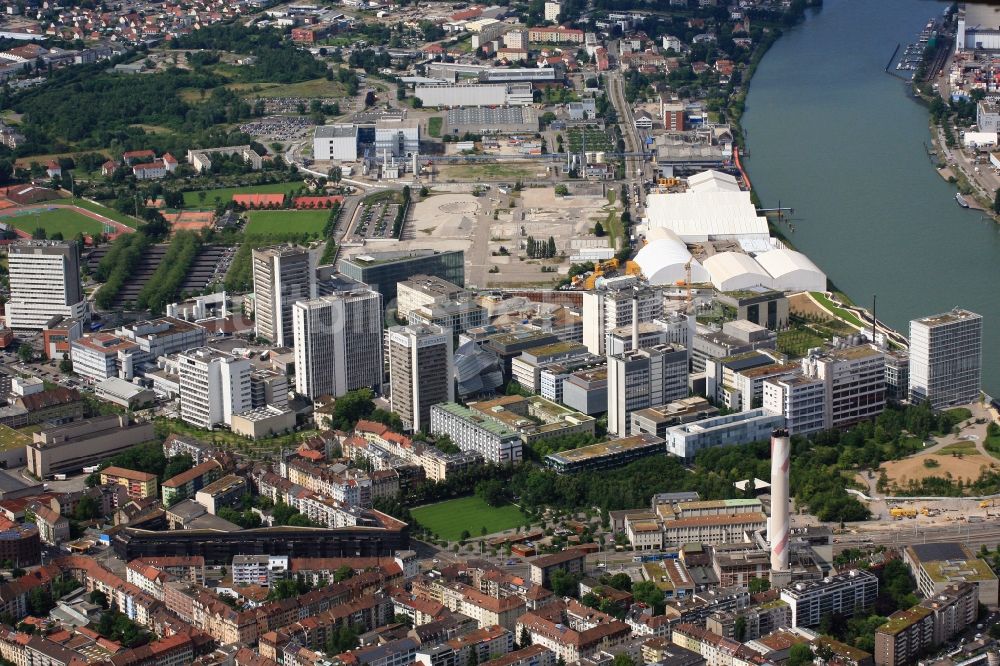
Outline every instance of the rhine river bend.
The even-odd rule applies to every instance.
[[[908,85],[883,71],[897,43],[911,43],[929,19],[940,15],[947,3],[924,0],[825,0],[822,10],[810,11],[803,23],[787,31],[766,54],[752,79],[743,122],[751,154],[745,164],[764,207],[793,207],[791,242],[824,270],[835,285],[857,303],[870,309],[873,294],[877,294],[877,317],[907,335],[909,319],[961,306],[984,315],[983,389],[997,397],[1000,388],[1000,226],[978,213],[960,208],[954,200],[955,188],[938,177],[924,147],[930,144],[927,109],[910,97]]]

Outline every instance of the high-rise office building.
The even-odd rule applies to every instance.
[[[296,375],[296,392],[312,399],[325,395],[337,397],[357,388],[381,389],[383,373],[382,344],[382,326],[383,312],[381,295],[364,285],[352,282],[333,294],[295,303],[292,310]]]
[[[911,403],[927,401],[936,409],[954,405],[969,403],[977,399],[981,386],[982,318],[979,314],[956,308],[949,312],[910,321],[909,373],[909,395]]]
[[[395,326],[388,330],[389,367],[392,410],[398,414],[406,427],[415,431],[430,430],[430,407],[435,404],[454,401],[453,345],[451,329],[432,325],[412,324],[407,326]]]
[[[297,301],[316,297],[316,282],[310,253],[308,249],[292,245],[280,245],[253,250],[252,261],[254,292],[255,331],[258,337],[264,338],[279,346],[290,346],[293,340],[292,305]]]
[[[633,324],[633,299],[638,301],[638,322],[650,322],[661,317],[663,313],[663,294],[661,289],[649,286],[635,276],[622,276],[604,280],[597,289],[583,293],[583,325],[584,337],[583,342],[591,353],[606,355],[606,334],[615,329]]]
[[[679,345],[664,344],[608,357],[607,378],[608,412],[608,433],[622,438],[629,434],[632,411],[666,404],[688,396],[688,354],[685,348]]]
[[[11,328],[42,329],[55,316],[78,318],[86,313],[86,304],[81,286],[78,244],[74,242],[40,241],[29,241],[10,245],[8,259],[10,298],[5,305],[6,325]]]
[[[181,419],[198,427],[210,429],[220,424],[230,425],[233,415],[245,412],[252,408],[251,376],[252,367],[250,361],[211,348],[203,347],[186,351],[178,355],[180,408]]]

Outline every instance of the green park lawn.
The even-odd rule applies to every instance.
[[[282,183],[272,183],[260,185],[188,191],[183,193],[184,203],[185,208],[214,208],[217,199],[221,202],[227,202],[231,200],[233,194],[242,194],[261,193],[268,194],[279,193],[286,194],[303,186],[302,180]],[[199,198],[199,192],[205,192],[205,198]]]
[[[490,534],[518,527],[524,522],[524,516],[516,506],[510,505],[496,508],[490,506],[480,498],[474,496],[455,499],[411,509],[411,514],[418,523],[441,538],[456,542],[466,530],[473,536],[480,536],[483,527]]]
[[[81,232],[88,235],[103,233],[104,227],[101,223],[74,210],[58,208],[50,210],[25,211],[19,214],[3,217],[3,221],[12,223],[16,228],[30,234],[39,228],[45,229],[48,237],[60,232],[66,240],[72,238]]]
[[[249,221],[246,228],[246,234],[251,235],[312,233],[321,234],[330,214],[329,210],[263,210],[248,212]]]

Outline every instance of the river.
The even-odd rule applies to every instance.
[[[834,284],[858,304],[869,308],[876,293],[878,318],[908,335],[908,320],[961,306],[984,315],[983,388],[995,396],[1000,392],[1000,316],[997,305],[1000,288],[1000,227],[979,213],[959,208],[954,199],[956,189],[937,175],[922,143],[930,144],[927,109],[911,98],[904,82],[883,71],[897,43],[911,43],[929,18],[939,16],[947,3],[918,0],[826,0],[822,9],[810,12],[805,21],[782,36],[763,59],[752,80],[743,122],[751,155],[746,161],[749,175],[764,207],[789,206],[795,230],[788,239],[825,271]]]

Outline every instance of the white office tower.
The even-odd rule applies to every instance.
[[[181,419],[198,427],[209,429],[221,424],[231,425],[232,416],[252,409],[251,375],[252,367],[250,361],[210,348],[203,347],[189,350],[178,355],[180,408]]]
[[[608,433],[620,437],[627,437],[630,432],[631,413],[636,410],[663,405],[688,396],[688,357],[686,349],[678,345],[663,344],[608,357],[607,375],[608,407]]]
[[[399,415],[405,426],[415,432],[430,430],[430,407],[435,404],[455,401],[453,361],[453,342],[451,329],[434,325],[412,324],[407,326],[392,326],[388,332],[389,366],[391,393],[391,409]]]
[[[660,288],[651,287],[635,276],[622,276],[608,279],[599,279],[595,290],[583,293],[583,342],[591,353],[602,355],[606,354],[605,338],[607,333],[615,329],[633,324],[633,296],[638,300],[638,322],[650,322],[663,316],[663,294]]]
[[[777,586],[774,578],[775,574],[789,574],[789,536],[790,530],[789,507],[789,487],[791,446],[788,431],[784,429],[777,429],[772,432],[771,443],[771,513],[768,523],[768,543],[771,551],[770,562],[772,577],[772,585]]]
[[[76,242],[38,241],[19,242],[10,246],[8,256],[10,299],[5,305],[6,326],[16,329],[42,329],[53,317],[60,316],[74,318],[82,316],[86,311],[86,302],[83,295],[80,278],[79,251]]]
[[[268,340],[278,346],[290,346],[293,340],[292,325],[292,306],[296,301],[316,298],[316,283],[313,263],[308,249],[292,245],[280,245],[253,250],[252,257],[254,296],[255,330],[257,336]]]
[[[981,315],[958,308],[946,313],[910,321],[909,376],[909,400],[915,404],[928,400],[935,409],[972,402],[977,399],[981,388],[982,321]]]
[[[293,324],[296,392],[311,399],[326,395],[338,397],[352,390],[366,387],[380,390],[383,376],[382,320],[383,312],[381,295],[361,283],[354,283],[347,289],[330,295],[295,303],[292,309]]]

